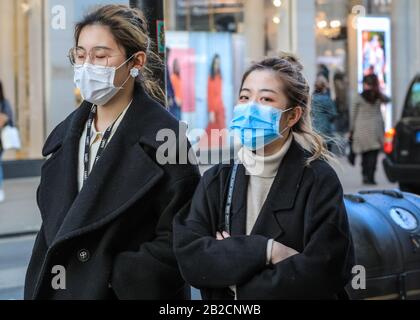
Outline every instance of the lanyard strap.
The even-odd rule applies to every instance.
[[[92,127],[94,123],[95,116],[97,112],[97,107],[98,106],[94,105],[91,110],[87,124],[87,131],[85,144],[84,161],[84,175],[83,177],[85,183],[88,178],[90,166],[90,145],[92,137],[91,136]],[[115,124],[118,119],[105,131],[94,161],[94,166],[101,156],[109,140],[112,131]]]
[[[233,194],[236,178],[239,165],[238,163],[235,163],[232,172],[230,179],[228,194],[225,210],[225,231],[229,233],[230,235],[231,230],[230,226],[231,206],[232,206]]]

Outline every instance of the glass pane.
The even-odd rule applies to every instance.
[[[407,107],[408,111],[407,109],[408,116],[420,116],[420,81],[418,82],[417,82],[412,86],[411,91],[409,97],[409,101]]]

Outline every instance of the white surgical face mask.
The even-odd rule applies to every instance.
[[[129,79],[131,75],[134,79],[138,74],[138,69],[134,68],[131,70],[130,75],[120,87],[115,87],[114,83],[116,71],[128,62],[133,57],[131,57],[118,67],[108,67],[98,66],[86,63],[82,65],[74,65],[74,82],[76,86],[80,91],[83,99],[93,104],[102,106],[108,102],[122,89]]]

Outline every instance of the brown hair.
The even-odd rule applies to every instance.
[[[312,125],[310,95],[310,88],[307,80],[303,74],[303,66],[295,56],[287,53],[282,53],[279,57],[267,58],[250,66],[243,76],[241,86],[241,90],[247,77],[254,71],[269,70],[275,72],[284,84],[284,93],[288,100],[289,108],[301,107],[303,111],[303,115],[299,121],[292,129],[297,142],[304,148],[313,154],[307,161],[307,165],[318,159],[322,159],[328,162],[334,162],[334,156],[328,150],[324,140],[321,135],[314,130]]]
[[[127,60],[139,51],[145,52],[147,56],[147,63],[143,67],[137,80],[143,84],[147,93],[160,102],[164,104],[166,99],[165,93],[159,85],[159,81],[154,78],[155,70],[163,69],[163,63],[160,57],[153,50],[155,45],[151,39],[149,33],[147,21],[142,11],[136,8],[131,8],[125,5],[106,5],[97,7],[86,15],[83,20],[76,24],[74,36],[76,45],[77,45],[81,32],[84,27],[97,24],[109,27],[110,31],[113,35],[118,45],[125,49]]]

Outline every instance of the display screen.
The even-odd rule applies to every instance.
[[[363,77],[372,74],[377,75],[382,93],[390,98],[392,94],[391,37],[391,26],[390,19],[385,17],[363,17],[357,19],[358,49],[358,85],[359,93],[363,92]],[[391,104],[382,107],[384,119],[387,129],[391,129],[393,121],[392,117],[393,113]]]

